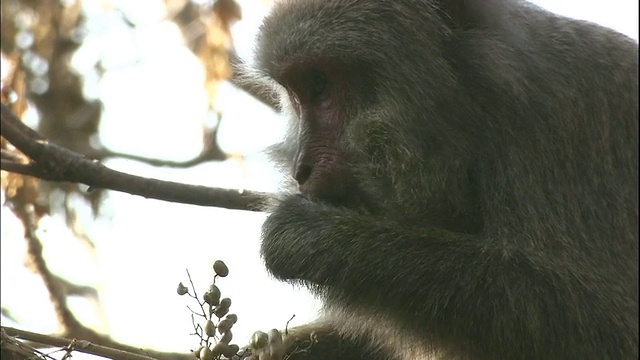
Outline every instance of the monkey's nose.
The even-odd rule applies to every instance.
[[[294,174],[294,178],[298,183],[299,185],[303,185],[310,178],[313,168],[313,166],[309,164],[298,161],[297,160],[295,167]]]
[[[311,176],[313,169],[313,163],[309,156],[309,152],[303,147],[299,147],[296,152],[294,159],[294,167],[293,176],[300,186],[301,185],[308,181]]]

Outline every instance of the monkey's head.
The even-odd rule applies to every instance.
[[[257,65],[263,73],[278,84],[284,112],[292,118],[290,132],[275,153],[280,166],[292,176],[300,192],[311,199],[341,206],[422,221],[426,218],[433,223],[463,231],[476,231],[478,224],[470,226],[461,218],[478,209],[478,204],[473,202],[472,170],[467,168],[473,163],[470,137],[478,134],[466,120],[477,111],[469,100],[455,101],[467,96],[458,83],[453,64],[445,59],[455,35],[441,11],[434,11],[437,2],[351,1],[292,1],[281,4],[265,19],[258,38]]]

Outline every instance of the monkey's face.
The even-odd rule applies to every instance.
[[[367,105],[373,104],[375,95],[374,91],[365,89],[374,89],[373,81],[363,74],[355,73],[355,68],[327,61],[316,61],[310,66],[306,64],[294,64],[287,67],[279,78],[286,91],[283,101],[293,118],[289,150],[285,155],[285,163],[300,192],[312,200],[348,207],[375,207],[370,194],[365,194],[362,188],[362,179],[366,172],[370,178],[373,170],[373,163],[360,142],[354,135],[358,126],[355,119],[365,117]],[[369,144],[375,143],[374,137],[363,135],[362,140]],[[380,174],[378,180],[383,182],[384,174]],[[358,164],[367,164],[367,167],[358,167]],[[376,143],[377,155],[381,153]]]
[[[266,19],[260,34],[258,48],[258,64],[263,73],[277,82],[282,90],[283,109],[292,117],[290,132],[278,155],[280,164],[292,177],[299,192],[313,201],[423,222],[446,217],[461,208],[467,207],[468,184],[458,176],[466,162],[459,160],[448,145],[447,122],[439,108],[441,102],[457,93],[448,64],[439,58],[441,51],[436,42],[425,36],[410,35],[401,43],[389,29],[401,29],[412,35],[415,31],[400,18],[389,18],[389,12],[398,10],[392,2],[380,2],[373,6],[364,2],[337,1],[311,2],[300,1],[288,3]],[[403,2],[407,14],[424,11],[423,33],[435,33],[438,20],[420,6]],[[317,14],[332,11],[335,16],[317,18]],[[371,27],[371,23],[390,24],[384,28]],[[283,7],[297,16],[276,12]],[[416,62],[415,49],[420,51],[420,62]]]
[[[457,176],[461,172],[466,174],[466,162],[457,161],[436,146],[438,141],[425,141],[421,134],[413,129],[413,124],[424,124],[422,111],[409,111],[393,105],[396,99],[385,90],[381,90],[376,79],[368,76],[371,72],[358,72],[356,68],[327,62],[317,62],[310,68],[289,67],[281,79],[283,86],[283,106],[292,118],[288,139],[282,144],[278,160],[285,173],[293,179],[295,190],[314,201],[388,217],[398,217],[407,222],[438,224],[448,228],[455,228],[458,221],[456,213],[473,205],[468,204],[470,188],[466,178]]]

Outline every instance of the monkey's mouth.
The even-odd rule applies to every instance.
[[[334,185],[329,188],[325,188],[321,189],[303,185],[299,187],[300,193],[305,197],[311,201],[328,205],[334,207],[338,207],[365,211],[371,213],[375,213],[379,206],[374,197],[366,193],[354,183],[350,183],[349,186]]]

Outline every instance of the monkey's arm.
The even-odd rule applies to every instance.
[[[474,286],[476,278],[499,280],[496,276],[504,274],[503,267],[519,263],[524,267],[529,260],[521,253],[503,254],[502,259],[496,257],[489,244],[472,235],[459,234],[436,228],[422,227],[414,229],[382,217],[374,217],[368,214],[312,202],[301,195],[285,198],[263,224],[262,254],[268,268],[277,277],[286,280],[301,280],[320,285],[370,292],[375,291],[385,292],[385,287],[396,288],[400,283],[415,284],[429,284],[442,290],[446,288]],[[403,264],[402,268],[388,269],[388,264]],[[427,293],[433,289],[424,289]],[[458,278],[451,281],[454,275]]]
[[[609,318],[605,309],[612,304],[607,296],[617,296],[608,285],[568,257],[561,260],[545,249],[537,249],[530,243],[515,247],[513,239],[487,239],[426,227],[417,229],[407,228],[391,220],[310,202],[302,196],[292,196],[282,202],[264,223],[262,251],[268,269],[279,278],[319,285],[327,298],[337,299],[344,304],[356,304],[384,312],[428,338],[436,334],[441,342],[463,344],[470,353],[505,356],[504,349],[512,349],[514,355],[525,353],[548,354],[552,359],[575,345],[563,343],[563,336],[555,330],[572,331],[572,339],[590,339],[596,331],[599,337],[609,338],[608,330],[624,325],[623,320]],[[596,344],[580,344],[584,354],[624,354],[630,343],[621,343],[621,339],[611,339],[605,343],[614,344],[610,349],[595,349]],[[532,339],[527,344],[517,339]],[[388,264],[396,264],[391,270]]]

